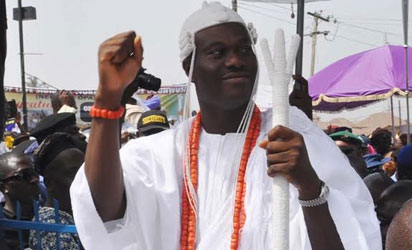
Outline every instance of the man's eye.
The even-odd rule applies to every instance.
[[[243,47],[241,50],[242,53],[248,53],[252,52],[252,50],[251,46],[245,46],[247,47]]]
[[[210,55],[219,56],[223,54],[223,50],[219,49],[214,49],[209,52]]]

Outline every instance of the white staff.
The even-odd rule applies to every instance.
[[[292,72],[300,42],[300,36],[295,34],[292,38],[287,59],[286,54],[284,33],[282,29],[278,29],[275,34],[274,53],[273,60],[272,58],[267,39],[262,39],[261,46],[269,78],[273,88],[272,93],[273,116],[272,127],[279,125],[289,127],[289,92],[288,85],[292,78]],[[276,176],[273,178],[272,199],[272,235],[273,245],[275,250],[289,250],[289,183],[283,176]]]

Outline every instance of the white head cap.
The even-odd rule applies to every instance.
[[[251,35],[253,41],[256,42],[257,38],[256,31],[251,23],[247,25],[239,14],[231,9],[226,7],[222,5],[218,2],[204,2],[201,9],[195,12],[186,19],[181,30],[180,35],[179,41],[180,51],[180,56],[181,62],[188,56],[192,53],[195,47],[194,41],[194,37],[197,32],[210,27],[221,24],[226,23],[233,23],[231,22],[239,23],[245,26],[249,31]]]

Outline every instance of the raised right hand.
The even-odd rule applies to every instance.
[[[59,93],[59,99],[62,104],[62,105],[66,105],[77,109],[77,107],[75,99],[73,95],[69,92],[65,90],[61,90]]]
[[[99,108],[104,108],[112,110],[117,110],[120,106],[122,95],[127,86],[135,79],[136,75],[142,64],[143,54],[143,50],[141,41],[141,37],[136,35],[133,31],[119,34],[107,40],[100,45],[98,55],[99,77],[99,86],[96,94],[95,105]]]

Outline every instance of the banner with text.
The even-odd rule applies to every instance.
[[[151,94],[155,94],[160,98],[162,109],[166,111],[169,119],[179,122],[183,119],[183,110],[186,91],[186,87],[181,85],[176,86],[168,86],[162,87],[156,93],[142,89],[135,93],[134,97],[143,101]],[[57,92],[57,90],[51,89],[30,88],[26,88],[26,92],[27,108],[28,112],[27,117],[29,130],[34,129],[42,118],[53,113],[53,110],[51,104],[51,95]],[[75,98],[78,110],[76,116],[79,124],[83,124],[91,122],[89,111],[94,102],[95,90],[66,90],[71,92]],[[9,101],[14,99],[17,104],[18,111],[22,114],[22,92],[20,87],[4,87],[6,99]]]

